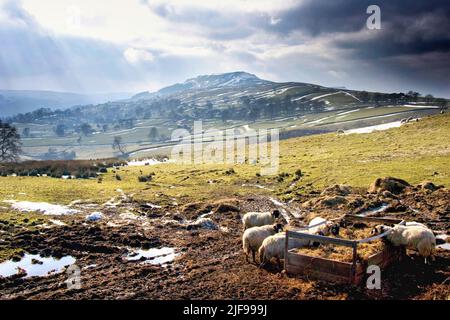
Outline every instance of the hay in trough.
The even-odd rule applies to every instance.
[[[345,262],[353,262],[353,248],[331,244],[322,244],[317,247],[308,247],[296,249],[295,252],[300,254]],[[373,241],[365,243],[359,243],[357,249],[357,261],[362,262],[367,261],[369,257],[384,250],[384,242],[380,239],[378,239]],[[359,240],[371,237],[371,227],[363,228],[355,228],[351,226],[347,228],[341,228],[340,234],[340,238],[351,240]]]

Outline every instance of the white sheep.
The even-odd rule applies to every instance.
[[[276,220],[280,215],[280,211],[279,210],[275,210],[272,212],[249,212],[244,215],[242,219],[244,230],[248,229],[249,228],[259,226],[270,225],[274,224]]]
[[[391,229],[391,232],[386,235],[386,239],[395,246],[404,246],[409,249],[418,251],[419,255],[425,258],[425,263],[427,263],[427,258],[430,257],[434,262],[434,256],[436,244],[436,237],[430,229],[415,225],[411,225],[407,226],[403,225],[396,225],[393,227],[382,225],[377,225],[372,232],[374,234],[381,234]]]
[[[411,226],[422,227],[428,229],[430,229],[427,226],[421,223],[416,222],[414,221],[410,221],[412,222],[407,222],[406,221],[405,226],[409,227]]]
[[[339,224],[332,222],[320,217],[315,217],[309,222],[308,226],[313,228],[308,228],[308,232],[312,234],[319,234],[324,236],[328,236],[330,233],[336,236],[340,235],[339,234],[339,228],[340,230]]]
[[[249,254],[251,253],[253,257],[253,261],[256,262],[255,255],[264,240],[264,239],[281,231],[282,231],[282,224],[275,224],[273,225],[268,225],[257,227],[253,227],[246,229],[243,235],[242,240],[243,250],[246,255],[246,259],[248,263]]]
[[[259,249],[258,254],[260,261],[261,265],[265,264],[265,263],[270,261],[272,258],[276,258],[279,267],[281,266],[280,259],[284,259],[284,254],[286,238],[286,234],[284,233],[278,233],[274,235],[267,237],[262,243]],[[300,248],[309,246],[314,245],[312,241],[307,239],[293,238],[289,238],[288,250],[295,248]],[[312,232],[302,231],[304,233],[310,233]]]

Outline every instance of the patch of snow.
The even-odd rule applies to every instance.
[[[103,214],[100,212],[94,212],[86,216],[86,220],[89,221],[93,222],[96,221],[101,220],[103,218]]]
[[[360,111],[359,107],[358,109],[356,109],[344,112],[339,113],[336,115],[340,116],[355,112]]]
[[[331,116],[326,116],[328,117],[325,117],[315,120],[308,122],[308,124],[315,124],[320,123],[325,120],[331,118]]]
[[[161,206],[150,203],[146,203],[146,207],[147,206],[153,209],[158,209],[163,207]]]
[[[218,230],[218,226],[217,225],[214,221],[209,218],[203,218],[201,217],[199,218],[193,222],[188,223],[188,226],[193,227],[197,227],[212,230]]]
[[[11,203],[11,208],[24,212],[39,212],[45,215],[68,215],[75,214],[79,212],[79,210],[69,208],[69,207],[61,205],[50,204],[45,202],[18,201],[14,200],[4,200],[4,202]]]
[[[145,259],[144,263],[147,263],[155,265],[163,265],[169,262],[172,262],[178,254],[176,253],[174,248],[164,247],[159,249],[153,248],[147,250],[143,249],[129,249],[130,253],[125,257],[129,261],[138,261],[142,259]]]
[[[66,226],[67,224],[59,220],[53,219],[49,219],[50,222],[56,225],[61,226]]]
[[[281,213],[283,217],[289,225],[290,219],[288,212],[285,209],[286,205],[277,200],[273,198],[270,198],[270,201],[279,208],[279,210]]]
[[[213,211],[209,211],[211,212],[205,213],[199,216],[199,218],[204,218],[213,214]]]
[[[292,101],[297,101],[305,98],[314,94],[313,92],[312,94],[308,94],[298,97],[297,97],[293,99],[290,100]]]
[[[242,187],[253,187],[266,190],[270,191],[274,191],[274,190],[261,185],[255,184],[242,184]]]
[[[337,92],[336,92],[325,94],[318,96],[312,98],[311,101],[312,101],[329,96],[335,95],[338,94],[344,94],[349,96],[361,102],[362,101],[353,95],[347,92],[343,91],[339,91]]]
[[[364,217],[376,214],[382,212],[387,209],[389,205],[387,204],[383,204],[379,206],[371,209],[369,209],[365,211],[357,215],[363,217]]]
[[[169,162],[168,161],[168,159],[163,159],[165,160],[161,161],[154,159],[145,159],[143,160],[134,160],[127,162],[127,165],[130,166],[142,166],[155,165],[165,163]]]
[[[139,217],[138,216],[129,211],[127,211],[125,212],[120,214],[119,217],[124,220],[135,220]]]
[[[379,131],[399,127],[402,125],[401,121],[396,121],[394,122],[386,123],[382,124],[365,127],[354,129],[348,130],[343,133],[346,134],[351,134],[355,133],[359,134],[370,133],[374,131]]]

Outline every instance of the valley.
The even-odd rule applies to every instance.
[[[445,99],[431,98],[423,98],[405,94],[386,94],[328,88],[316,85],[301,83],[278,83],[264,80],[243,71],[216,75],[200,76],[187,80],[183,83],[163,88],[156,92],[138,94],[129,99],[96,105],[79,106],[57,111],[42,109],[26,114],[20,114],[10,119],[22,134],[24,159],[82,159],[107,158],[116,156],[138,158],[169,154],[169,149],[177,141],[171,141],[172,132],[177,129],[185,129],[192,132],[193,122],[201,119],[204,130],[213,129],[220,130],[235,129],[245,132],[246,128],[257,129],[279,129],[281,139],[327,132],[333,132],[390,123],[409,118],[420,118],[427,115],[438,114],[447,103]],[[111,148],[115,137],[120,137],[125,154]]]
[[[43,271],[51,259],[74,259],[81,272],[81,289],[71,289],[66,286],[67,274],[55,264],[53,272],[45,276],[26,277],[27,266],[23,264],[24,272],[0,279],[0,291],[3,299],[161,299],[165,298],[178,299],[447,299],[450,291],[448,280],[450,275],[448,250],[438,247],[435,261],[430,265],[424,265],[416,254],[411,252],[406,260],[383,273],[383,290],[374,290],[346,285],[338,285],[283,273],[273,263],[261,269],[255,264],[246,262],[241,246],[242,225],[240,219],[245,212],[279,209],[282,213],[281,221],[290,227],[302,226],[314,216],[333,218],[346,213],[358,214],[368,210],[378,215],[422,222],[437,232],[448,234],[450,206],[450,148],[450,116],[446,113],[430,116],[395,128],[363,134],[339,134],[335,132],[285,139],[280,142],[280,174],[275,176],[258,176],[259,167],[251,164],[226,165],[188,165],[152,162],[148,165],[115,166],[93,179],[70,179],[18,176],[0,177],[0,219],[2,239],[0,246],[0,263],[21,262],[23,254],[31,254],[38,261],[43,261]],[[402,191],[393,193],[369,193],[368,188],[378,177],[400,177],[409,183]],[[141,175],[152,175],[151,181],[140,182]],[[349,192],[342,193],[336,185],[346,185]],[[421,182],[432,181],[432,185]]]

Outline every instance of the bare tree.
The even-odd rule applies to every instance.
[[[127,152],[122,141],[122,137],[118,136],[115,136],[113,142],[112,146],[113,150],[118,150],[122,155],[123,156],[127,156]]]
[[[18,133],[16,128],[7,123],[2,123],[0,119],[0,162],[13,162],[18,160],[21,152],[21,145],[20,136]]]

